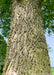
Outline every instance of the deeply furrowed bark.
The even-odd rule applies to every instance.
[[[42,25],[42,12],[40,8],[40,0],[12,0],[11,15],[11,27],[10,27],[11,29],[8,42],[7,53],[5,63],[3,70],[3,75],[53,75],[51,74],[50,63],[48,53],[47,46],[44,33]]]

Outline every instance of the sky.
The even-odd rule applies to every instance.
[[[45,35],[47,44],[50,45],[48,46],[52,48],[48,51],[48,52],[50,59],[51,63],[51,67],[54,67],[54,34],[53,33],[49,36],[47,32]]]

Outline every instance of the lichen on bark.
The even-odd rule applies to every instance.
[[[6,61],[9,60],[9,65],[5,67],[7,67],[7,69],[5,69],[4,74],[5,75],[51,75],[50,63],[47,49],[47,46],[44,33],[42,23],[42,12],[40,8],[40,0],[28,0],[28,1],[26,0],[26,1],[25,5],[24,2],[20,3],[20,1],[18,4],[16,0],[13,0],[12,6],[11,19],[11,25],[10,27],[11,29],[8,42],[8,49],[7,54],[6,58],[7,57]]]

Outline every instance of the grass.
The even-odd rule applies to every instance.
[[[54,67],[50,69],[52,70],[52,75],[54,75]]]
[[[0,75],[2,75],[2,73],[0,73]]]

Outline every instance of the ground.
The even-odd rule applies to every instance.
[[[54,75],[54,67],[50,69],[52,70],[52,75]]]

